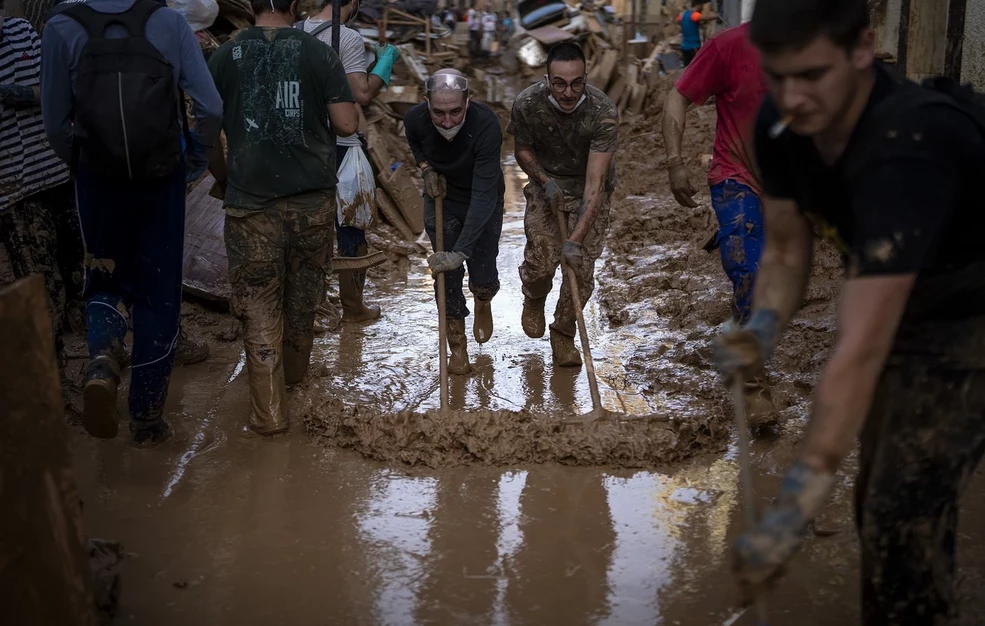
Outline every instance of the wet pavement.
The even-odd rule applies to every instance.
[[[87,528],[93,536],[122,541],[130,556],[122,566],[123,596],[117,623],[146,625],[405,624],[725,625],[736,614],[728,567],[727,545],[738,529],[734,448],[661,471],[628,471],[548,465],[499,468],[476,466],[423,471],[367,461],[356,453],[309,444],[297,419],[291,434],[266,441],[247,433],[248,397],[241,345],[217,343],[208,362],[175,370],[167,410],[179,433],[170,443],[151,451],[132,450],[121,437],[108,443],[78,435],[75,448]],[[312,364],[320,386],[349,401],[376,406],[382,411],[438,407],[436,313],[423,260],[416,260],[406,283],[373,284],[366,292],[384,307],[384,320],[320,338]],[[476,372],[451,384],[451,407],[582,413],[592,408],[584,372],[553,371],[548,340],[528,340],[519,328],[520,300],[516,270],[522,250],[522,211],[514,201],[506,217],[500,262],[503,291],[494,301],[495,335],[485,346],[468,343]],[[789,577],[771,600],[771,624],[857,624],[856,551],[850,515],[850,480],[845,478],[820,525],[835,536],[810,540]],[[610,332],[593,301],[587,309],[607,409],[640,413],[660,409],[660,396],[638,393],[646,381],[633,380],[620,366],[647,338],[634,336],[632,326]],[[790,461],[798,426],[755,445],[759,501],[777,489],[778,473]],[[978,584],[985,553],[979,530],[985,517],[985,502],[971,498],[965,507],[961,539],[966,579]],[[507,198],[518,199],[520,178],[512,168]],[[980,475],[970,492],[983,493]],[[734,623],[753,624],[751,614]]]

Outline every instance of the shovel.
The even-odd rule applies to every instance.
[[[582,302],[574,269],[569,267],[562,261],[562,265],[567,276],[578,327],[593,406],[593,415],[600,418],[604,413],[600,397],[599,389],[588,337],[587,330],[582,310]],[[554,207],[562,243],[568,240],[567,224],[563,211],[558,207]]]
[[[448,378],[446,320],[445,285],[445,275],[442,271],[437,277],[437,302],[439,321],[439,365],[440,387],[440,409],[445,412],[448,407],[449,383]],[[435,252],[443,252],[443,197],[434,197],[435,207]]]

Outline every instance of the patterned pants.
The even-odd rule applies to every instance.
[[[927,626],[950,623],[956,613],[954,584],[958,501],[985,452],[985,369],[956,370],[940,368],[913,357],[888,365],[881,376],[861,438],[860,469],[855,488],[857,529],[860,537],[863,621],[864,625]]]
[[[227,209],[224,237],[228,256],[232,312],[243,324],[251,397],[251,426],[260,431],[277,429],[287,425],[286,384],[298,383],[308,368],[314,335],[313,324],[317,309],[324,299],[324,286],[333,248],[332,240],[336,211],[333,191],[329,193],[310,193],[280,199],[276,205],[263,211],[250,212]]]
[[[63,334],[67,302],[81,300],[83,284],[83,253],[78,214],[76,210],[74,189],[72,183],[65,183],[32,195],[0,212],[0,240],[9,258],[14,276],[19,280],[37,272],[44,277],[51,308],[51,321],[59,363],[64,366]]]
[[[747,320],[751,310],[755,276],[758,269],[765,233],[760,200],[750,188],[731,179],[711,187],[711,200],[719,225],[716,241],[719,247],[723,269],[733,284],[733,320],[740,325]]]
[[[555,274],[560,264],[563,243],[560,236],[555,212],[549,205],[540,184],[530,183],[523,189],[527,202],[524,220],[524,228],[527,241],[524,252],[524,260],[519,269],[525,297],[533,299],[544,299],[551,291]],[[601,203],[592,226],[584,240],[584,253],[582,267],[575,268],[582,308],[593,293],[595,284],[594,275],[595,263],[602,253],[609,224],[610,195],[606,194]],[[576,336],[576,320],[567,273],[563,272],[560,294],[551,328],[558,332],[571,337]],[[581,198],[566,196],[564,209],[569,237],[576,225]]]

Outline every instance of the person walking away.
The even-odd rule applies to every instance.
[[[757,113],[767,90],[758,52],[749,39],[749,25],[745,24],[717,35],[704,46],[667,96],[664,108],[663,133],[671,191],[682,207],[695,208],[699,205],[693,198],[696,191],[691,185],[682,153],[687,108],[693,103],[703,104],[711,97],[715,98],[717,122],[712,161],[708,174],[712,205],[719,224],[713,245],[719,248],[723,269],[733,285],[732,324],[743,325],[748,319],[752,303],[754,282],[763,246],[764,230],[760,199],[762,192],[757,176],[753,150],[752,133]],[[758,427],[776,416],[771,396],[763,378],[747,381],[746,399],[749,421]]]
[[[286,386],[298,383],[307,371],[313,342],[313,320],[325,294],[326,270],[330,267],[335,213],[336,160],[334,135],[348,137],[357,130],[358,116],[343,68],[335,51],[304,31],[292,27],[296,0],[251,0],[257,26],[242,30],[221,46],[209,59],[209,68],[225,104],[222,126],[227,138],[228,170],[219,153],[213,153],[213,173],[227,171],[229,179],[217,181],[225,188],[225,237],[231,289],[231,309],[243,325],[251,399],[250,429],[261,435],[281,434],[289,428]]]
[[[450,353],[448,371],[453,374],[468,374],[470,370],[465,332],[465,319],[469,314],[463,289],[464,265],[468,266],[469,288],[474,297],[475,313],[473,336],[479,344],[487,342],[493,335],[491,301],[500,288],[497,261],[504,210],[505,183],[500,158],[502,134],[497,116],[488,106],[470,101],[467,78],[458,70],[444,69],[435,73],[425,84],[427,100],[409,110],[404,119],[407,139],[424,179],[425,227],[433,248],[436,244],[435,199],[443,198],[443,230],[445,251],[431,254],[427,261],[433,275],[444,271],[446,288],[446,328]]]
[[[682,32],[681,54],[684,67],[689,66],[702,46],[701,25],[705,22],[717,20],[719,16],[713,10],[702,14],[700,10],[706,0],[691,0],[691,9],[685,10],[678,16],[676,21],[680,24]]]
[[[805,295],[811,268],[812,230],[832,241],[843,253],[847,270],[838,308],[836,340],[817,387],[805,441],[760,521],[734,543],[735,575],[750,596],[777,578],[805,539],[808,527],[829,498],[840,462],[860,444],[855,489],[856,526],[860,540],[862,624],[926,626],[954,623],[957,613],[954,583],[959,499],[985,452],[985,253],[976,237],[985,223],[979,187],[985,164],[985,108],[974,102],[972,92],[945,79],[921,87],[874,63],[875,40],[866,0],[758,0],[750,35],[761,54],[771,93],[760,112],[754,134],[762,180],[766,236],[750,319],[742,328],[721,336],[717,362],[727,376],[749,376],[761,369]],[[778,123],[789,130],[770,133]]]
[[[482,39],[482,43],[481,47],[484,54],[488,55],[493,52],[493,44],[496,40],[496,32],[498,21],[495,13],[491,11],[487,4],[487,9],[481,14]]]
[[[179,331],[186,183],[199,177],[207,167],[206,151],[217,135],[222,104],[190,27],[181,15],[153,0],[93,0],[59,5],[46,24],[42,38],[41,95],[45,132],[53,151],[73,169],[87,262],[85,286],[87,333],[90,360],[85,373],[83,425],[95,437],[114,438],[118,423],[116,403],[120,366],[118,359],[128,327],[134,331],[129,407],[132,444],[150,448],[168,438],[173,431],[163,412]],[[194,104],[195,128],[187,132],[181,93],[188,93]],[[188,145],[182,153],[181,133],[188,132]]]
[[[584,308],[594,289],[594,265],[602,253],[609,222],[609,203],[616,182],[614,154],[618,145],[616,105],[600,90],[587,84],[585,55],[575,43],[563,42],[552,47],[548,54],[545,79],[519,93],[514,103],[507,131],[514,136],[516,161],[531,179],[523,190],[527,203],[524,221],[526,240],[523,262],[519,269],[524,295],[522,326],[528,337],[539,338],[545,334],[544,302],[552,287],[555,273],[562,262],[575,271]],[[575,346],[576,319],[567,272],[563,273],[561,291],[550,330],[550,340],[554,365],[578,367],[583,362]],[[561,241],[556,213],[563,211],[569,234],[567,241]]]
[[[56,355],[64,385],[69,382],[65,376],[66,358],[62,332],[67,322],[68,303],[81,298],[83,253],[74,193],[67,165],[57,157],[44,138],[40,94],[40,38],[27,20],[7,17],[2,19],[2,37],[0,41],[0,139],[5,147],[0,162],[0,242],[7,254],[15,278],[22,279],[34,273],[43,275],[48,295]]]
[[[372,71],[368,73],[362,36],[356,31],[346,25],[356,18],[359,5],[357,0],[343,0],[340,15],[341,19],[338,55],[343,67],[353,97],[359,105],[368,106],[384,87],[389,85],[393,65],[399,57],[399,50],[391,44],[376,45],[377,60]],[[359,322],[374,321],[382,315],[378,305],[367,306],[363,300],[367,271],[362,269],[338,271],[339,293],[343,311],[342,322]],[[336,236],[339,257],[359,257],[369,254],[365,231],[353,225],[340,223],[336,214]],[[294,25],[331,47],[333,6],[330,1],[319,14]],[[362,150],[362,144],[357,134],[336,138],[336,168],[340,167],[348,150]],[[339,168],[337,176],[343,175]]]
[[[469,27],[470,39],[470,52],[472,56],[477,56],[481,53],[482,33],[481,13],[477,8],[475,1],[467,12],[467,22]]]

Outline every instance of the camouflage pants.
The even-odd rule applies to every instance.
[[[527,203],[524,221],[524,228],[527,241],[524,252],[524,260],[519,269],[524,296],[531,299],[544,299],[551,291],[555,274],[561,262],[562,243],[555,213],[548,203],[540,185],[531,183],[523,188]],[[606,194],[598,210],[593,224],[584,240],[584,254],[582,267],[575,268],[582,308],[592,295],[595,284],[594,275],[595,263],[602,253],[609,224],[610,194]],[[576,320],[567,273],[563,271],[561,291],[554,316],[553,330],[572,337],[576,335]],[[581,198],[566,197],[564,210],[567,221],[567,227],[569,236],[576,226]]]
[[[265,210],[250,212],[227,209],[224,235],[229,263],[232,313],[242,322],[251,392],[251,426],[258,431],[278,429],[287,425],[286,385],[299,382],[308,368],[314,335],[313,324],[317,308],[324,300],[326,272],[332,257],[335,208],[334,194],[310,193],[280,199],[276,205]]]
[[[861,439],[860,468],[855,488],[856,520],[861,546],[863,624],[870,625],[928,626],[949,623],[956,612],[954,582],[958,500],[985,451],[985,370],[950,370],[932,366],[913,358],[887,366],[881,377]]]
[[[0,211],[0,240],[10,260],[12,272],[16,278],[21,279],[36,273],[44,277],[51,308],[51,320],[59,362],[64,366],[63,334],[68,301],[76,302],[81,299],[83,284],[83,253],[78,214],[76,209],[74,189],[72,183],[66,183],[33,195]]]

